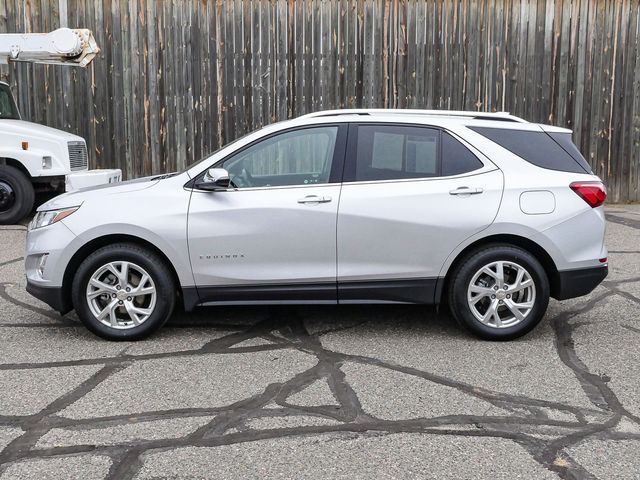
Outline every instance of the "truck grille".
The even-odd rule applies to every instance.
[[[73,142],[68,142],[68,149],[70,161],[70,167],[72,171],[80,170],[84,170],[88,168],[88,157],[86,145],[84,142],[79,142],[75,141]]]

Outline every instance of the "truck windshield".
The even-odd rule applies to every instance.
[[[19,112],[16,105],[10,90],[9,86],[4,84],[0,84],[0,119],[12,119],[19,120],[20,118]]]

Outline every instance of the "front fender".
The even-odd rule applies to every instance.
[[[70,172],[66,165],[66,158],[62,158],[53,150],[32,149],[24,150],[20,148],[8,147],[0,147],[0,158],[9,158],[17,161],[25,167],[31,177],[35,178],[43,176],[62,176]],[[51,158],[51,168],[43,168],[43,157],[47,157]]]
[[[181,286],[193,286],[193,280],[187,246],[186,237],[169,239],[149,229],[139,226],[128,224],[109,223],[97,226],[83,232],[78,236],[81,245],[85,245],[95,242],[102,238],[113,237],[113,238],[122,237],[125,242],[127,237],[131,237],[134,241],[137,239],[151,244],[157,248],[170,262],[176,273]],[[69,257],[69,261],[80,249],[79,247]]]

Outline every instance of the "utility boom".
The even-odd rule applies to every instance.
[[[0,34],[0,64],[6,64],[10,62],[28,62],[45,64],[74,65],[82,67],[86,67],[100,51],[91,31],[87,29],[77,29],[61,28],[49,33]]]
[[[121,169],[88,169],[89,151],[83,138],[58,130],[22,120],[9,84],[0,81],[0,225],[19,222],[32,211],[36,192],[56,193],[121,181]],[[0,34],[0,63],[25,62],[86,67],[100,51],[90,30],[61,28],[49,33]]]

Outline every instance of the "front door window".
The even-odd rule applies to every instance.
[[[323,184],[329,183],[331,167],[338,130],[338,126],[328,126],[289,131],[266,139],[243,150],[224,161],[221,166],[229,172],[231,181],[236,188],[247,188]]]

